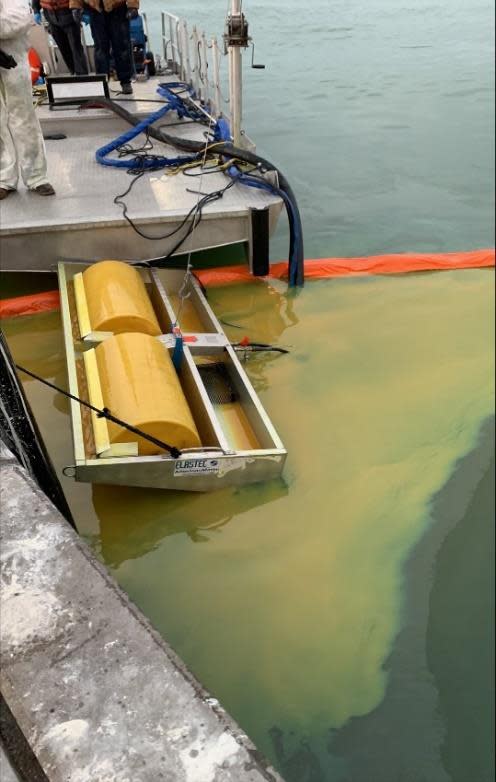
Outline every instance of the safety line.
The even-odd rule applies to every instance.
[[[99,418],[104,418],[118,425],[139,436],[157,446],[169,452],[173,459],[178,459],[181,455],[181,451],[174,446],[169,445],[161,440],[152,436],[120,419],[115,416],[105,407],[101,409],[61,388],[33,372],[15,363],[16,369],[39,381],[43,384],[60,393],[96,413]]]

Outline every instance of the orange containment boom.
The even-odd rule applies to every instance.
[[[495,263],[495,253],[494,249],[436,254],[399,254],[352,258],[337,258],[305,260],[305,280],[365,275],[402,274],[414,272],[493,267]],[[195,271],[195,275],[205,287],[249,282],[254,279],[245,265]],[[270,265],[270,273],[266,279],[284,279],[287,275],[287,262]]]
[[[44,292],[13,298],[0,300],[0,319],[15,317],[21,315],[30,315],[53,311],[60,309],[60,303],[59,290]]]
[[[374,256],[362,258],[338,258],[305,260],[305,280],[365,275],[400,274],[415,272],[495,267],[495,249],[486,249],[464,252],[437,254],[401,254]],[[60,308],[59,294],[57,290],[10,299],[0,300],[0,319],[24,315],[29,315],[56,310]],[[194,273],[204,287],[250,282],[255,279],[245,265],[199,270]],[[269,277],[261,279],[284,279],[287,274],[287,262],[271,264]]]

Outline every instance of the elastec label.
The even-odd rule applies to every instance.
[[[195,474],[217,474],[219,471],[219,461],[215,459],[195,459],[193,460],[177,460],[175,463],[174,472],[174,476],[178,477]]]

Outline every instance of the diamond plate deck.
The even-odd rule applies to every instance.
[[[95,151],[130,126],[109,111],[71,109],[54,112],[44,105],[38,109],[44,133],[64,132],[65,140],[46,140],[49,178],[56,190],[56,197],[41,197],[19,186],[19,190],[1,203],[0,235],[2,239],[2,268],[7,269],[42,269],[50,267],[60,258],[96,259],[109,256],[142,259],[168,253],[184,232],[167,239],[157,238],[174,230],[197,202],[198,195],[187,190],[200,190],[200,177],[189,177],[182,174],[171,176],[163,172],[148,173],[137,181],[126,199],[129,217],[154,240],[139,237],[123,218],[122,208],[114,203],[115,197],[125,191],[132,182],[125,170],[103,167],[95,161]],[[274,229],[283,204],[278,197],[236,184],[222,198],[204,209],[202,222],[181,250],[196,250],[250,240],[250,210],[269,207],[270,213],[270,229]],[[134,113],[146,115],[159,105],[147,101],[156,94],[157,81],[134,84],[135,97],[145,101],[121,104]],[[178,124],[175,116],[168,120],[175,135],[202,140],[206,127],[192,123]],[[203,175],[201,189],[204,194],[222,188],[229,181],[224,174]],[[179,153],[167,145],[154,141],[154,153],[175,156]],[[145,139],[142,134],[131,143],[140,147]]]

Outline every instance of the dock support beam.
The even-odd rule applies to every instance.
[[[250,209],[250,221],[251,225],[249,247],[249,260],[250,270],[253,276],[265,276],[269,274],[269,207],[258,209]]]

